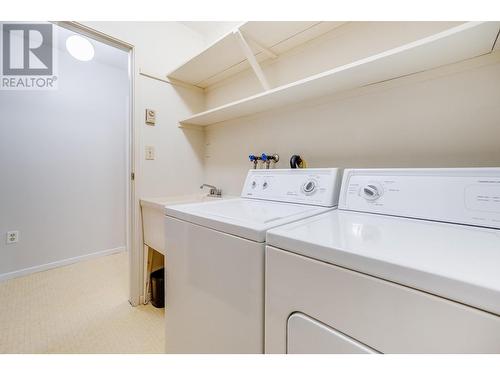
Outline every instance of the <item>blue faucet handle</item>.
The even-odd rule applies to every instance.
[[[263,152],[261,157],[263,161],[267,161],[268,160],[268,156],[264,153]]]

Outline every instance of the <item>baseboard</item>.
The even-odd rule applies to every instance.
[[[96,252],[62,260],[40,265],[27,268],[2,274],[0,274],[0,282],[7,280],[24,276],[38,272],[44,271],[55,268],[71,264],[90,259],[94,258],[113,254],[121,252],[126,251],[126,247],[124,245],[123,247],[119,247]]]

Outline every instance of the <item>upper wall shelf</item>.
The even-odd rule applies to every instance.
[[[500,22],[469,22],[461,25],[413,42],[327,71],[322,73],[239,100],[199,113],[180,121],[183,125],[187,124],[203,126],[238,118],[262,112],[272,109],[307,100],[330,95],[343,91],[423,71],[492,52],[500,27]]]
[[[249,68],[248,62],[242,51],[238,41],[231,31],[219,39],[200,53],[167,75],[168,78],[191,84],[201,88],[205,88],[230,76]],[[345,22],[305,22],[301,21],[289,22],[250,21],[242,24],[237,27],[248,41],[257,61],[260,62],[272,56],[272,54],[278,55],[282,53],[317,37],[339,26]]]

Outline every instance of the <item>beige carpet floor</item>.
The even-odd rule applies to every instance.
[[[128,303],[128,258],[125,252],[82,262],[6,281],[0,283],[0,353],[164,353],[164,309],[157,309],[150,305],[133,307]]]

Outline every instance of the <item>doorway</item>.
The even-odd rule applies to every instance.
[[[131,227],[133,211],[133,138],[132,134],[133,52],[132,46],[102,35],[74,22],[49,23],[53,37],[52,45],[54,66],[52,77],[58,84],[44,90],[0,90],[0,109],[2,116],[0,131],[0,168],[8,172],[0,187],[2,214],[0,220],[0,234],[15,232],[18,240],[12,243],[0,242],[0,280],[5,280],[103,255],[130,250],[133,238]],[[37,33],[28,33],[23,38],[28,36],[30,45],[37,43]],[[11,45],[17,40],[13,32]]]

